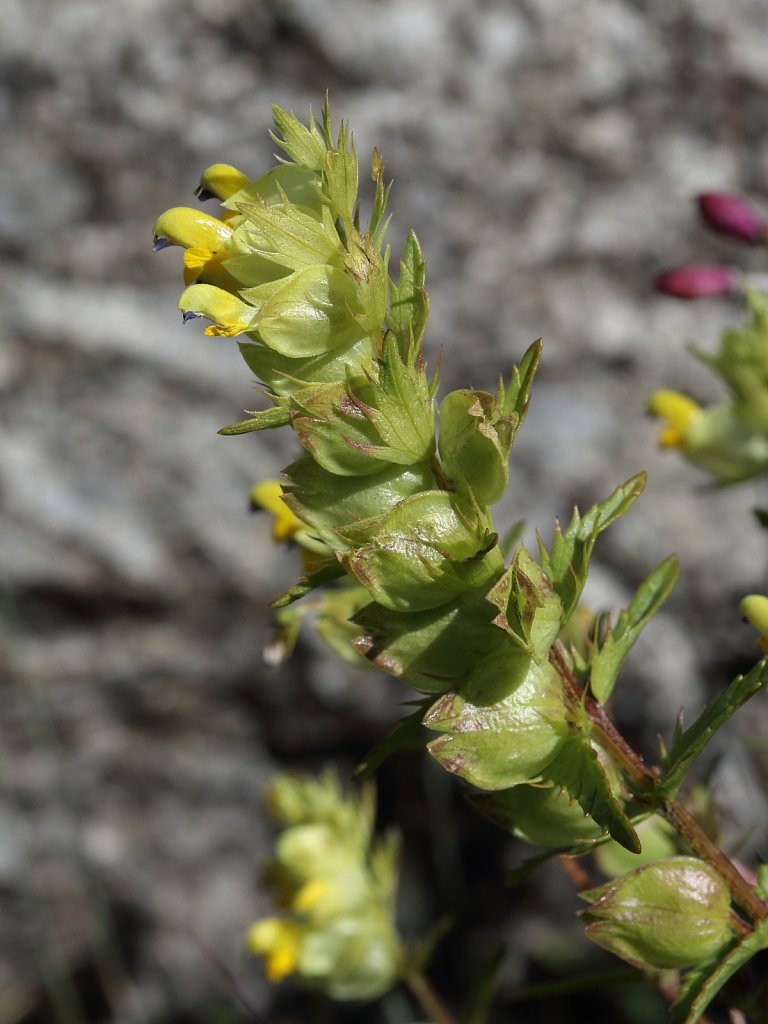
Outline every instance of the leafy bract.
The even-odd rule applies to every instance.
[[[673,794],[679,787],[690,769],[708,743],[716,733],[741,706],[768,683],[768,659],[762,659],[748,674],[737,676],[726,689],[715,697],[687,730],[677,729],[670,748],[664,759],[661,789],[666,794]]]
[[[603,503],[593,506],[583,517],[576,508],[564,534],[557,523],[551,552],[547,550],[540,537],[538,541],[541,566],[549,577],[563,604],[564,618],[568,618],[578,602],[585,583],[590,559],[598,535],[628,510],[644,489],[646,476],[642,473],[633,477],[614,491]]]
[[[645,625],[666,599],[679,577],[679,562],[675,556],[670,556],[661,563],[640,586],[627,608],[619,613],[615,626],[607,618],[602,635],[597,636],[592,643],[590,688],[598,702],[604,703],[612,692],[620,667]]]
[[[752,931],[732,939],[729,944],[714,957],[687,972],[670,1013],[671,1024],[696,1024],[722,987],[738,970],[758,953],[768,947],[768,922],[762,922]]]
[[[428,314],[428,298],[424,286],[426,268],[416,234],[412,230],[407,238],[403,257],[400,266],[399,282],[390,281],[390,307],[386,317],[387,325],[395,336],[404,363],[412,363],[414,354],[419,350],[426,326]]]

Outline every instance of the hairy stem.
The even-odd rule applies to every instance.
[[[642,757],[627,743],[601,705],[581,689],[569,666],[562,645],[558,642],[552,650],[551,661],[562,681],[567,700],[583,702],[590,717],[598,742],[613,757],[623,771],[632,789],[633,797],[640,803],[661,814],[675,829],[693,853],[709,864],[728,885],[733,900],[755,923],[768,920],[768,906],[758,896],[733,863],[711,839],[680,801],[659,795],[656,788],[659,778],[658,769],[646,765]]]

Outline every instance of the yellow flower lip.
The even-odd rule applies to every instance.
[[[265,958],[265,968],[268,980],[274,983],[278,982],[296,970],[301,942],[301,935],[297,925],[276,917],[267,917],[256,922],[249,928],[246,938],[247,948],[252,952]]]
[[[184,323],[196,317],[203,317],[213,322],[204,333],[210,336],[234,336],[246,332],[255,316],[254,308],[229,292],[212,285],[202,284],[193,284],[185,289],[179,300],[178,307],[182,311]]]
[[[199,248],[214,252],[222,247],[231,238],[232,228],[224,222],[201,211],[184,207],[176,207],[164,212],[155,223],[153,231],[154,239],[153,248],[157,251],[170,245],[180,245],[186,248]]]
[[[200,182],[195,194],[202,201],[214,198],[225,201],[248,184],[249,180],[245,174],[231,165],[223,163],[217,163],[208,167],[201,176]]]
[[[650,413],[668,422],[662,429],[659,438],[659,443],[664,447],[680,447],[684,446],[686,430],[702,411],[700,405],[687,395],[671,389],[660,389],[651,395],[648,402],[648,409]]]

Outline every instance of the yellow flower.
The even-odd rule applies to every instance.
[[[236,168],[230,165],[222,163],[217,163],[208,167],[203,173],[196,193],[201,200],[213,197],[225,201],[250,183],[247,176]]]
[[[694,400],[678,391],[662,389],[655,392],[649,398],[648,409],[654,415],[667,421],[660,434],[659,441],[663,447],[672,447],[681,448],[685,447],[686,433],[690,425],[702,412],[701,407]]]
[[[275,917],[268,917],[255,922],[247,931],[246,944],[249,951],[264,958],[267,977],[270,982],[276,983],[296,971],[301,945],[301,931],[297,924]]]
[[[265,480],[255,485],[251,492],[251,503],[271,513],[273,517],[273,539],[278,543],[294,539],[297,534],[305,529],[304,525],[288,507],[282,499],[283,489],[279,482],[272,480]]]
[[[178,305],[184,316],[184,321],[200,315],[213,322],[203,333],[210,336],[233,336],[246,332],[249,328],[256,314],[255,308],[224,289],[209,284],[191,284],[181,295]]]
[[[211,251],[216,251],[230,239],[233,229],[222,221],[194,208],[176,207],[164,212],[155,223],[153,231],[156,247],[161,248],[165,245],[180,245],[186,248],[199,247]]]
[[[755,643],[768,655],[768,597],[761,595],[748,595],[740,602],[740,610],[745,619],[761,633]]]

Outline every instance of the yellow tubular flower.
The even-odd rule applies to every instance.
[[[250,496],[252,505],[262,508],[273,515],[273,539],[278,543],[292,540],[296,534],[305,529],[304,525],[288,507],[282,499],[283,489],[278,481],[266,480],[257,484],[252,488]]]
[[[654,415],[668,422],[663,428],[659,437],[659,443],[664,447],[673,447],[680,448],[684,447],[686,430],[689,426],[702,412],[701,406],[688,396],[673,390],[658,390],[651,395],[648,404],[649,411]]]
[[[214,197],[224,201],[246,186],[249,182],[248,177],[236,168],[230,165],[222,163],[218,163],[208,167],[203,173],[196,193],[201,200]]]
[[[154,226],[155,248],[162,248],[167,245],[180,245],[186,248],[196,247],[213,253],[220,249],[231,237],[232,228],[224,222],[201,211],[191,208],[177,207],[166,211],[159,217]]]
[[[761,595],[749,595],[740,602],[740,610],[745,619],[761,633],[755,643],[768,655],[768,597]]]
[[[298,926],[292,923],[276,917],[267,917],[256,922],[247,930],[246,945],[250,952],[264,957],[266,974],[269,981],[275,984],[296,970],[301,943],[301,934]]]
[[[223,336],[232,337],[247,331],[256,314],[256,309],[235,296],[221,288],[206,284],[193,284],[185,289],[179,300],[178,307],[182,312],[185,322],[194,317],[201,316],[213,322],[203,333],[210,336]]]

